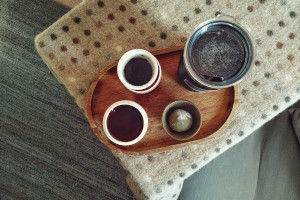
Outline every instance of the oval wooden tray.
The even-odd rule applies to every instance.
[[[107,146],[113,150],[122,151],[123,153],[136,155],[154,153],[160,152],[177,148],[188,145],[205,141],[215,136],[223,130],[229,123],[237,106],[238,98],[238,87],[236,86],[220,90],[200,93],[192,92],[185,89],[179,84],[177,77],[177,70],[181,56],[183,52],[183,46],[151,52],[156,56],[160,63],[162,68],[162,78],[160,83],[154,91],[146,94],[135,94],[124,87],[118,79],[116,67],[118,61],[115,62],[103,69],[92,83],[88,94],[87,105],[88,119],[91,127],[98,138]],[[104,113],[110,105],[119,100],[131,100],[140,104],[147,112],[149,119],[149,128],[144,138],[136,144],[127,147],[115,145],[106,138],[102,129],[102,122]],[[178,141],[173,139],[165,133],[161,123],[161,116],[165,107],[171,102],[180,99],[184,99],[193,102],[200,110],[202,114],[202,125],[200,130],[197,135],[190,139],[185,141]]]

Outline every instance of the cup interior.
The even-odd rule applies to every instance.
[[[141,49],[134,49],[125,53],[121,58],[118,63],[117,68],[117,73],[119,78],[123,85],[129,89],[137,91],[146,89],[153,85],[156,80],[158,76],[159,66],[158,60],[149,52],[145,50]],[[135,85],[132,84],[127,81],[125,75],[124,70],[128,62],[134,58],[141,58],[146,59],[149,63],[152,69],[152,74],[151,78],[148,82],[144,84],[139,86]]]
[[[163,113],[162,117],[162,121],[163,127],[167,134],[173,138],[173,139],[180,140],[187,140],[191,138],[197,134],[200,129],[202,123],[202,119],[200,111],[193,103],[185,100],[178,100],[173,102],[166,106]],[[192,115],[193,121],[192,125],[190,129],[184,132],[177,132],[171,129],[171,128],[168,121],[171,114],[175,109],[180,109],[184,110],[188,112]]]
[[[103,128],[104,132],[108,139],[114,143],[119,145],[126,146],[131,145],[136,143],[142,139],[146,133],[148,126],[148,117],[146,111],[138,104],[132,101],[127,100],[123,100],[115,103],[110,106],[109,107],[106,111],[103,117]],[[112,112],[116,112],[117,114],[116,108],[117,110],[119,106],[129,106],[131,107],[131,111],[128,112],[132,112],[132,108],[133,109],[135,109],[133,111],[138,111],[142,118],[142,128],[138,135],[138,136],[131,140],[127,141],[125,141],[120,138],[116,137],[113,132],[110,131],[109,126],[109,117]],[[119,117],[119,120],[127,120],[130,113],[126,113],[126,115],[122,116]],[[132,127],[135,128],[136,124],[132,124]],[[118,120],[117,124],[122,122],[119,121]],[[133,121],[129,121],[130,124]]]
[[[159,63],[158,72],[158,76],[152,85],[145,89],[141,90],[137,90],[129,89],[131,91],[138,94],[143,94],[153,91],[158,85],[161,79],[162,76],[161,67]]]

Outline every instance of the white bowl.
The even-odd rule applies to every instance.
[[[142,139],[146,133],[148,128],[148,117],[146,111],[143,109],[144,108],[135,102],[128,100],[123,100],[114,103],[110,106],[109,107],[106,111],[103,118],[103,129],[105,134],[109,140],[116,144],[124,146],[132,145],[136,143]],[[139,136],[138,137],[131,141],[126,142],[118,140],[111,135],[108,129],[107,124],[107,119],[109,115],[112,110],[121,105],[129,105],[135,108],[141,113],[143,120],[143,128]]]
[[[161,68],[159,63],[155,56],[154,56],[149,52],[145,50],[141,49],[134,49],[125,53],[121,58],[118,63],[117,68],[117,72],[119,79],[125,87],[132,91],[133,92],[137,93],[142,94],[152,91],[158,84],[160,80],[161,74]],[[148,61],[152,68],[152,76],[150,80],[145,84],[140,86],[133,85],[128,82],[125,77],[124,70],[127,63],[134,58],[143,58],[147,60]]]

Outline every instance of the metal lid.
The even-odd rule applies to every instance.
[[[253,47],[252,42],[246,30],[230,18],[230,20],[225,19],[218,16],[216,19],[205,22],[196,28],[188,40],[184,52],[184,60],[187,71],[195,81],[208,87],[215,88],[226,88],[239,82],[246,74],[249,70],[251,66],[253,58]]]

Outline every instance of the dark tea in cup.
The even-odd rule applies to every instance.
[[[128,82],[129,83],[136,86],[140,86],[145,84],[150,81],[150,80],[152,76],[153,72],[152,68],[150,64],[146,59],[142,58],[134,58],[130,60],[125,66],[124,72],[125,78]]]
[[[106,111],[103,118],[103,125],[104,131],[107,137],[113,142],[119,145],[125,146],[134,144],[142,139],[146,132],[148,127],[148,118],[146,113],[144,109],[138,104],[132,101],[124,100],[115,103],[110,106]]]
[[[127,142],[131,141],[135,139],[139,136],[143,129],[143,118],[141,114],[137,109],[132,106],[128,105],[120,105],[111,110],[108,116],[107,121],[107,127],[110,133],[114,138],[123,142]]]

